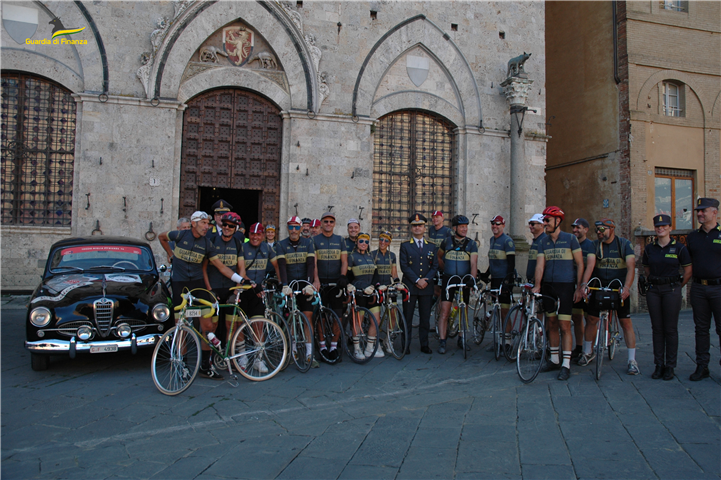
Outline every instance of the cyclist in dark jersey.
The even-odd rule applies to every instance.
[[[397,269],[397,255],[388,249],[392,240],[392,234],[388,231],[384,231],[379,234],[379,248],[371,252],[371,256],[377,268],[378,282],[381,285],[388,285],[399,281]]]
[[[583,353],[584,331],[584,320],[586,304],[582,299],[574,304],[572,314],[572,319],[574,331],[575,342],[575,346],[571,357],[572,361],[577,361]],[[588,222],[582,218],[577,218],[572,225],[573,233],[579,241],[583,258],[584,266],[584,273],[587,265],[587,256],[594,251],[594,245],[592,241],[586,237],[590,226]]]
[[[322,227],[322,234],[313,237],[316,256],[316,277],[313,283],[316,290],[321,292],[323,304],[334,310],[338,317],[342,316],[343,301],[338,295],[341,289],[346,289],[349,280],[345,274],[347,270],[347,252],[344,247],[344,241],[342,236],[333,234],[336,220],[335,215],[331,212],[327,212],[321,217]],[[337,341],[340,336],[340,332],[334,332],[330,350],[326,356],[331,360],[339,359],[340,354],[337,350]],[[326,285],[332,283],[337,286],[321,290],[321,285]]]
[[[446,240],[453,237],[454,233],[451,229],[444,225],[443,215],[442,211],[437,210],[432,213],[432,225],[428,230],[428,241],[440,249]],[[441,296],[441,287],[443,270],[440,267],[434,280],[434,293],[433,302],[435,303],[438,297]]]
[[[570,362],[573,345],[571,322],[573,304],[581,298],[580,284],[583,273],[583,264],[580,246],[576,237],[569,233],[560,230],[561,223],[565,218],[565,213],[558,207],[550,206],[543,211],[546,236],[538,245],[537,263],[533,293],[544,293],[543,307],[548,324],[548,333],[551,356],[546,370],[560,369],[558,380],[567,380],[570,375]],[[559,345],[562,340],[562,361],[559,361]],[[559,328],[563,337],[559,339]],[[546,297],[551,297],[554,301]]]
[[[276,257],[280,279],[284,286],[295,280],[310,281],[315,278],[315,248],[312,239],[301,236],[302,223],[298,216],[292,216],[287,223],[289,237],[276,244]],[[312,316],[313,307],[311,301],[304,295],[297,295],[296,304],[299,310],[310,320]],[[307,360],[315,369],[318,365],[317,361],[311,357],[312,343],[308,342],[306,346],[306,354]],[[306,338],[310,339],[310,332],[307,332]],[[302,288],[306,285],[301,285],[297,288]]]
[[[263,225],[259,223],[254,223],[249,230],[249,241],[243,244],[243,253],[240,263],[244,278],[248,280],[253,288],[243,292],[240,297],[241,302],[240,306],[249,318],[258,317],[263,317],[265,313],[265,309],[262,299],[262,284],[265,278],[268,264],[272,264],[273,269],[277,272],[277,264],[275,253],[273,249],[263,242],[264,236],[264,229]]]
[[[359,233],[357,237],[355,249],[348,254],[347,263],[347,270],[353,272],[353,280],[352,284],[356,290],[356,305],[363,307],[368,308],[376,318],[376,323],[379,319],[380,306],[376,304],[374,299],[367,296],[374,294],[374,287],[378,279],[376,273],[377,269],[372,257],[369,252],[370,235],[366,233]],[[368,341],[365,352],[362,351],[357,337],[352,338],[354,348],[354,352],[357,358],[363,359],[370,356],[373,352],[377,336],[377,332],[375,326],[371,324],[368,334]],[[375,354],[376,357],[384,357],[383,351],[380,347]]]
[[[623,332],[628,354],[627,375],[637,375],[641,372],[635,359],[636,343],[635,334],[630,316],[630,304],[628,300],[635,275],[635,256],[633,247],[629,240],[615,235],[615,223],[612,219],[604,218],[595,223],[598,240],[594,242],[594,253],[590,253],[587,258],[587,266],[582,285],[584,288],[592,276],[600,279],[603,286],[608,286],[613,279],[617,279],[624,284],[620,295],[625,303],[616,309]],[[592,348],[596,335],[599,318],[599,310],[594,306],[593,294],[587,308],[587,323],[585,329],[584,354],[579,358],[579,365],[587,365],[596,357],[592,352]],[[618,282],[614,282],[615,289]]]
[[[462,215],[458,215],[452,218],[452,224],[455,228],[455,236],[445,239],[437,253],[439,266],[443,271],[441,290],[441,309],[439,321],[439,331],[440,337],[438,354],[446,354],[447,322],[454,296],[457,288],[452,288],[446,291],[451,276],[457,275],[460,279],[453,283],[459,282],[464,276],[469,274],[475,278],[477,271],[478,248],[476,243],[467,237],[468,226],[469,222],[468,218]],[[473,284],[473,280],[468,280],[468,284],[463,290],[464,299],[468,302],[470,295],[470,288]],[[458,340],[458,347],[463,349],[462,333]]]
[[[310,234],[311,238],[316,236],[317,235],[321,234],[321,223],[320,219],[314,219],[311,224],[310,227]]]
[[[306,217],[302,219],[301,230],[301,236],[305,237],[306,238],[310,238],[312,237],[311,228],[312,220]]]
[[[528,255],[528,260],[526,274],[527,282],[532,283],[535,281],[535,277],[536,259],[538,251],[538,244],[546,235],[544,229],[543,218],[543,214],[534,214],[528,221],[530,231],[533,237],[533,240]]]
[[[347,253],[351,252],[355,249],[357,240],[359,234],[361,229],[359,221],[354,218],[348,220],[347,226],[348,236],[344,238],[344,247]]]
[[[491,289],[496,289],[503,288],[500,295],[501,311],[501,318],[504,320],[510,308],[511,299],[510,297],[512,280],[515,269],[515,245],[512,239],[504,233],[505,221],[501,215],[496,215],[491,220],[491,227],[493,235],[490,240],[489,251],[488,255],[489,261],[489,265],[488,269],[480,278],[487,283],[490,272]]]

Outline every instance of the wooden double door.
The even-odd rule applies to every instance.
[[[225,198],[242,217],[246,206],[241,199],[252,193],[258,194],[257,212],[246,212],[245,218],[257,218],[264,224],[272,223],[277,225],[279,220],[282,120],[279,109],[264,97],[234,87],[207,91],[190,100],[184,114],[182,151],[181,155],[180,216],[189,217],[195,210],[202,209],[212,214],[201,193],[212,189],[222,190],[229,198]]]

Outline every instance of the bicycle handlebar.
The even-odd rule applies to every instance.
[[[182,311],[189,303],[192,307],[193,301],[197,301],[200,304],[209,307],[211,307],[211,311],[203,316],[203,318],[208,318],[212,317],[214,312],[218,313],[220,308],[218,302],[213,303],[208,301],[201,298],[195,297],[189,292],[187,293],[181,294],[183,301],[180,305],[174,308],[174,311]]]

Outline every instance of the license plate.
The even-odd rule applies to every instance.
[[[103,346],[92,346],[90,349],[90,353],[108,353],[117,352],[118,350],[118,346],[116,345],[105,345]]]
[[[201,310],[199,309],[187,309],[185,313],[186,318],[197,318],[201,316]]]

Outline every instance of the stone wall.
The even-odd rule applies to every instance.
[[[34,289],[47,248],[61,236],[87,236],[99,226],[104,235],[147,236],[173,228],[178,215],[184,107],[195,95],[213,88],[239,87],[262,95],[280,108],[283,121],[281,164],[280,221],[297,212],[315,218],[333,204],[341,234],[348,218],[363,216],[363,229],[371,229],[374,122],[384,115],[406,109],[421,109],[443,116],[455,126],[457,152],[456,211],[474,219],[469,235],[478,239],[482,253],[478,264],[485,269],[490,216],[510,214],[510,114],[500,83],[506,78],[508,60],[526,51],[533,54],[524,67],[534,82],[527,106],[538,111],[525,115],[526,170],[515,173],[525,180],[524,203],[528,217],[545,206],[546,109],[545,96],[544,5],[524,2],[313,2],[282,4],[273,2],[175,2],[45,2],[44,7],[22,1],[2,3],[41,9],[35,38],[51,38],[50,20],[57,15],[67,28],[86,28],[74,38],[87,40],[87,45],[62,46],[17,44],[2,30],[2,69],[37,74],[59,83],[74,93],[78,104],[72,227],[61,231],[2,226],[2,289]],[[255,31],[279,67],[266,71],[257,63],[240,67],[199,63],[198,48],[222,27],[238,20]],[[428,58],[429,76],[418,87],[408,79],[407,56]],[[157,240],[151,242],[159,263],[166,260]]]

